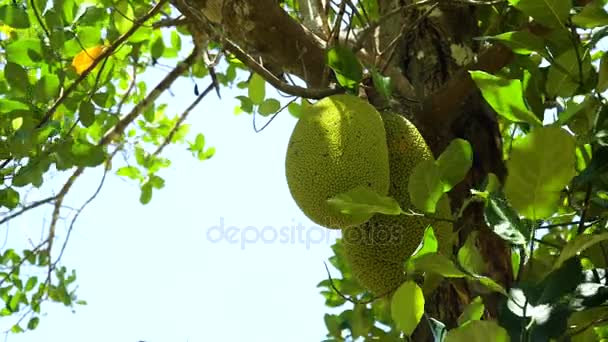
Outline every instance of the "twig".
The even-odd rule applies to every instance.
[[[261,76],[273,86],[277,89],[285,93],[295,96],[313,99],[321,99],[328,96],[336,94],[344,93],[344,90],[340,88],[305,88],[288,84],[282,81],[261,65],[234,43],[227,39],[224,39],[226,49],[232,53],[248,67]]]
[[[157,85],[143,100],[137,103],[130,112],[125,116],[114,126],[112,130],[103,137],[98,144],[98,146],[104,146],[110,143],[115,138],[119,137],[124,131],[128,125],[132,122],[166,90],[170,87],[172,83],[188,69],[192,66],[199,56],[201,51],[195,46],[195,47],[189,56],[181,62],[168,74]]]
[[[29,205],[24,207],[20,210],[10,215],[6,216],[0,220],[0,225],[5,223],[10,220],[17,217],[30,210],[53,201],[56,199],[56,196],[53,196],[37,201]]]
[[[265,129],[276,117],[279,113],[280,113],[292,103],[296,101],[297,99],[298,98],[294,98],[275,113],[272,116],[260,129],[257,129],[255,120],[256,116],[255,111],[253,114],[253,126],[255,133],[259,133]]]
[[[182,114],[161,145],[157,149],[153,154],[153,156],[158,156],[167,145],[169,144],[181,125],[186,119],[190,113],[200,102],[214,87],[214,82],[212,81],[211,83],[196,99]]]
[[[82,212],[86,207],[89,204],[97,197],[101,190],[105,181],[109,168],[110,162],[116,154],[120,149],[118,146],[109,157],[106,163],[106,167],[104,168],[104,172],[101,180],[96,190],[91,197],[90,196],[76,212],[70,223],[66,236],[59,254],[57,258],[53,263],[55,265],[60,261],[66,248],[72,231],[73,231],[74,225],[77,219]]]
[[[69,178],[56,196],[56,199],[53,212],[48,234],[47,241],[47,246],[46,250],[50,259],[51,253],[55,236],[56,227],[59,217],[61,210],[61,206],[65,197],[75,182],[78,177],[81,176],[84,171],[84,167],[78,167],[74,172]],[[47,276],[49,279],[56,264],[49,262]]]
[[[580,216],[580,221],[577,230],[577,234],[580,235],[582,234],[585,228],[584,222],[586,218],[587,210],[588,209],[591,196],[592,192],[592,186],[590,183],[587,187],[583,204],[583,208],[582,208]]]
[[[336,287],[331,276],[331,274],[326,263],[324,261],[324,264],[330,283],[331,288],[341,297],[345,300],[354,304],[368,304],[372,302],[378,298],[373,297],[369,300],[365,301],[360,301],[356,299],[352,299],[352,298],[341,293]]]
[[[176,18],[171,18],[159,20],[159,21],[152,24],[152,27],[156,29],[157,28],[170,27],[174,27],[182,25],[184,25],[187,23],[187,19],[185,17],[181,16]]]

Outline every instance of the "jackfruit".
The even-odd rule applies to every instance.
[[[389,165],[385,130],[380,114],[372,105],[357,97],[350,95],[334,95],[323,99],[311,106],[305,108],[291,135],[286,156],[286,176],[290,192],[296,203],[306,216],[319,225],[329,228],[338,229],[360,224],[370,219],[372,215],[351,215],[343,214],[328,205],[327,199],[361,186],[368,187],[381,195],[386,195],[389,187]]]
[[[420,216],[402,215],[397,216],[376,214],[368,221],[360,225],[341,230],[346,262],[350,264],[353,276],[360,284],[377,296],[389,295],[400,286],[405,279],[404,269],[405,261],[415,250],[421,242],[426,226],[431,224],[439,243],[440,249],[448,250],[452,228],[450,222],[436,221]],[[389,196],[394,197],[404,211],[413,208],[409,198],[408,181],[413,168],[420,162],[434,158],[427,144],[415,126],[401,115],[390,113],[382,113],[385,128],[389,153],[390,180]],[[449,199],[444,196],[437,206],[436,215],[442,218],[450,218]]]

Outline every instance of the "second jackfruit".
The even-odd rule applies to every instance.
[[[419,216],[400,215],[396,216],[376,214],[368,221],[360,225],[342,230],[344,249],[346,258],[351,267],[354,278],[363,286],[378,296],[388,295],[398,288],[405,279],[404,268],[405,261],[415,250],[420,243],[427,225],[432,224],[434,232],[439,242],[440,248],[447,248],[452,229],[451,224],[446,222],[438,222]],[[408,190],[408,181],[413,168],[420,162],[433,159],[432,152],[415,126],[402,116],[390,113],[382,113],[386,133],[389,156],[390,180],[389,195],[396,199],[403,210],[412,208]],[[437,204],[436,216],[447,218],[450,214],[449,201],[445,198]]]

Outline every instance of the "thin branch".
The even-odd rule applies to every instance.
[[[181,115],[161,145],[157,149],[153,154],[154,156],[158,156],[163,150],[166,146],[168,146],[171,141],[181,125],[186,119],[189,114],[200,102],[214,87],[214,82],[212,81],[211,83],[196,99]]]
[[[369,300],[365,301],[360,301],[356,299],[354,299],[341,293],[341,291],[339,291],[335,285],[331,276],[331,274],[326,263],[324,261],[324,264],[330,283],[331,288],[341,297],[345,300],[354,304],[368,304],[372,302],[378,298],[373,297]]]
[[[580,235],[582,234],[585,228],[584,223],[589,205],[592,192],[592,186],[590,183],[587,187],[583,204],[583,207],[581,211],[580,218],[580,222],[577,229],[577,234]]]
[[[277,116],[280,113],[292,103],[296,101],[297,99],[298,98],[294,98],[275,113],[272,116],[260,129],[257,128],[255,118],[256,118],[256,114],[254,111],[253,116],[253,126],[255,133],[259,133],[265,129]]]
[[[152,27],[156,29],[156,28],[173,27],[179,26],[187,24],[187,20],[185,17],[181,16],[180,17],[174,18],[163,19],[156,22],[152,24]]]
[[[166,90],[171,86],[176,79],[187,71],[194,63],[200,55],[201,51],[195,46],[195,47],[189,56],[181,62],[169,73],[157,85],[143,100],[137,103],[130,112],[125,116],[114,126],[112,130],[103,137],[98,144],[98,146],[104,146],[110,143],[114,139],[119,137],[124,131],[128,125],[132,122]]]
[[[261,65],[234,43],[225,38],[224,42],[227,50],[233,54],[248,67],[252,70],[257,73],[278,90],[291,95],[301,97],[313,99],[321,99],[328,96],[336,94],[344,93],[344,90],[340,88],[305,88],[288,84],[281,80]]]
[[[67,194],[79,176],[81,176],[84,171],[84,167],[78,167],[66,182],[60,191],[56,196],[56,199],[53,212],[48,234],[47,241],[47,246],[46,250],[50,259],[51,253],[54,240],[55,237],[56,225],[60,217],[61,206]],[[48,273],[47,275],[49,279],[55,266],[53,263],[49,262],[48,269]]]
[[[113,158],[120,149],[118,146],[109,157],[108,157],[102,178],[96,190],[91,197],[88,198],[83,204],[76,212],[70,223],[67,233],[59,254],[57,258],[52,264],[57,265],[61,259],[67,246],[72,230],[73,232],[74,225],[77,219],[82,212],[86,207],[89,204],[97,197],[101,190],[104,184],[107,174],[110,169],[110,163]]]
[[[17,217],[32,209],[51,202],[55,200],[57,196],[52,196],[35,202],[22,208],[22,209],[10,215],[6,216],[0,220],[0,225],[5,223],[12,219]]]

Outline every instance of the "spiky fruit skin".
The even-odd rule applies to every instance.
[[[426,226],[431,224],[441,248],[446,248],[452,231],[451,224],[446,222],[434,222],[424,217],[403,215],[396,216],[376,214],[368,221],[358,226],[344,229],[342,235],[346,260],[350,264],[353,276],[361,285],[377,296],[388,295],[398,288],[405,279],[404,270],[405,261],[415,250],[421,242]],[[401,207],[405,210],[413,207],[410,201],[408,189],[408,181],[413,168],[420,162],[433,159],[433,154],[415,126],[401,115],[383,112],[382,116],[385,126],[389,155],[390,175],[391,181],[388,195],[396,199]],[[440,217],[450,217],[449,202],[446,197],[438,203],[436,214]]]
[[[383,122],[379,112],[366,101],[351,95],[334,95],[323,99],[304,110],[291,135],[286,156],[286,176],[290,192],[296,203],[307,217],[321,226],[338,229],[360,224],[370,219],[372,215],[363,215],[353,216],[340,213],[328,205],[327,199],[360,186],[368,187],[380,194],[386,195],[389,187],[389,170],[388,153]]]

